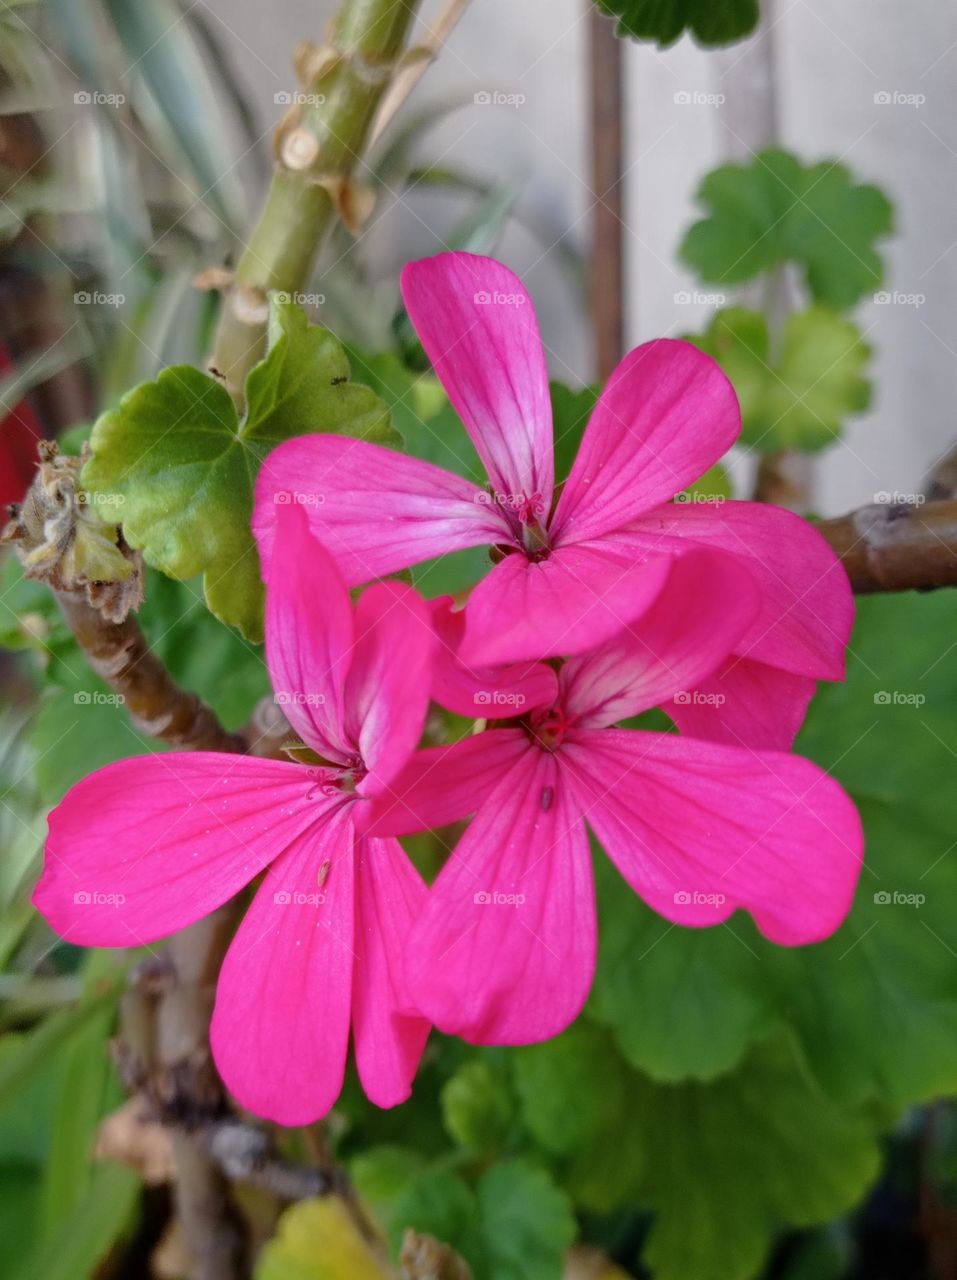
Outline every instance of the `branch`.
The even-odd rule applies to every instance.
[[[193,694],[178,686],[162,663],[150,649],[138,623],[131,614],[120,623],[107,621],[79,591],[56,591],[55,595],[66,622],[83,651],[90,667],[122,698],[134,726],[139,732],[185,750],[201,750],[237,753],[247,750],[243,738],[225,730],[210,707]]]
[[[754,501],[778,505],[803,515],[808,509],[811,486],[812,461],[809,455],[793,450],[781,450],[759,455],[753,495]]]
[[[324,48],[305,43],[297,52],[297,69],[307,91],[299,93],[277,129],[274,140],[275,170],[262,212],[237,266],[233,283],[226,290],[210,363],[236,402],[241,403],[246,372],[261,358],[266,342],[267,290],[299,291],[308,279],[322,238],[337,216],[354,229],[362,212],[350,179],[373,126],[376,111],[394,73],[411,22],[420,0],[343,0]]]
[[[143,1093],[157,1117],[168,1127],[176,1173],[174,1188],[176,1213],[195,1265],[194,1280],[242,1280],[248,1273],[248,1246],[246,1226],[232,1199],[228,1178],[205,1150],[196,1129],[227,1114],[227,1100],[209,1051],[208,1030],[219,966],[235,924],[236,904],[230,904],[171,938],[163,955],[148,960],[134,974],[122,1005],[122,1039],[115,1047],[120,1074],[129,1091]]]
[[[924,590],[957,585],[957,501],[949,500],[916,505],[869,505],[839,518],[822,521],[816,526],[838,555],[847,572],[855,593],[892,592],[915,589]]]

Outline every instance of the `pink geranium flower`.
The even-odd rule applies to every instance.
[[[371,814],[419,740],[427,706],[434,639],[426,605],[414,590],[396,582],[370,587],[354,609],[333,562],[309,532],[300,508],[289,506],[278,515],[266,604],[266,656],[276,695],[296,733],[323,761],[322,767],[218,753],[168,754],[120,761],[95,772],[72,789],[50,816],[45,868],[33,900],[58,934],[79,945],[130,947],[150,943],[205,917],[266,871],[222,966],[211,1030],[212,1051],[223,1079],[242,1106],[282,1124],[305,1125],[329,1111],[341,1088],[351,1025],[359,1075],[370,1100],[385,1108],[405,1100],[429,1030],[423,1019],[400,1012],[408,1003],[401,989],[401,947],[410,922],[423,910],[427,890],[395,839],[365,834]]]
[[[415,755],[394,785],[398,799],[378,817],[376,830],[400,833],[443,824],[476,814],[441,873],[407,941],[407,982],[415,1007],[444,1031],[478,1043],[523,1044],[554,1036],[574,1020],[587,997],[594,970],[596,924],[587,823],[633,890],[666,919],[688,926],[714,925],[743,907],[775,944],[798,945],[826,938],[849,910],[862,859],[862,833],[857,813],[843,789],[815,765],[796,756],[612,726],[705,680],[753,625],[762,607],[755,582],[735,557],[697,549],[675,559],[666,587],[641,620],[593,653],[566,661],[558,672],[554,701],[528,707],[516,723]]]
[[[470,595],[461,655],[469,663],[493,664],[582,652],[610,637],[651,603],[665,581],[671,557],[698,543],[720,548],[746,559],[762,588],[762,607],[736,651],[712,679],[720,681],[722,697],[672,709],[680,723],[700,735],[777,747],[790,746],[817,679],[841,679],[853,605],[845,574],[823,539],[798,516],[762,505],[737,502],[711,507],[670,502],[728,451],[740,432],[740,414],[733,389],[715,362],[688,343],[661,339],[638,347],[623,359],[600,396],[569,477],[558,493],[554,484],[552,421],[546,364],[533,308],[520,279],[494,259],[450,252],[406,266],[402,279],[404,301],[425,349],[487,470],[488,491],[429,464],[372,444],[332,435],[311,435],[284,443],[268,457],[259,478],[253,528],[267,557],[275,520],[277,491],[305,492],[321,498],[307,506],[311,529],[333,550],[349,584],[364,582],[447,552],[482,543],[496,547],[501,560]]]

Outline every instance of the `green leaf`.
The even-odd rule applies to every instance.
[[[96,1266],[129,1225],[140,1188],[139,1180],[133,1172],[117,1164],[106,1164],[95,1168],[89,1187],[82,1199],[54,1233],[41,1241],[34,1254],[22,1269],[16,1272],[12,1280],[75,1280],[79,1276],[95,1275]]]
[[[178,582],[148,570],[145,602],[137,615],[151,648],[163,662],[176,681],[205,700],[228,729],[236,729],[248,721],[259,699],[272,693],[262,649],[252,645],[212,615],[205,606],[200,582]],[[223,680],[223,672],[229,671],[229,680]]]
[[[292,303],[274,300],[271,325],[279,335],[264,359],[250,371],[246,382],[247,412],[241,423],[229,395],[214,379],[187,365],[167,369],[154,381],[140,385],[97,421],[91,439],[93,455],[83,472],[83,483],[94,492],[111,495],[120,507],[126,541],[143,551],[146,560],[168,576],[183,580],[202,574],[206,601],[212,612],[255,642],[262,637],[263,588],[250,524],[254,481],[265,455],[285,439],[312,431],[335,432],[392,444],[396,439],[386,406],[368,389],[349,381],[349,363],[338,341],[328,331],[309,325],[304,313]]]
[[[701,931],[669,926],[636,902],[608,867],[598,866],[602,927],[598,968],[591,1009],[610,1028],[630,1061],[662,1080],[705,1080],[727,1071],[775,1025],[798,1034],[803,1055],[826,1090],[845,1105],[876,1105],[886,1111],[957,1091],[957,922],[951,905],[957,898],[957,869],[952,834],[957,825],[957,792],[953,786],[953,761],[957,748],[957,669],[946,658],[957,632],[957,594],[941,592],[922,596],[876,596],[859,600],[846,683],[826,686],[815,700],[796,748],[835,774],[858,802],[865,828],[865,865],[850,916],[833,937],[815,946],[778,949],[760,937],[747,917],[736,914],[726,925]]]
[[[480,1176],[474,1189],[456,1172],[437,1163],[425,1168],[413,1152],[392,1148],[379,1148],[356,1158],[350,1167],[355,1187],[365,1203],[372,1208],[387,1232],[393,1255],[397,1257],[404,1232],[410,1228],[451,1246],[471,1267],[476,1280],[561,1280],[563,1252],[576,1236],[576,1226],[567,1197],[544,1169],[524,1160],[507,1160],[494,1164]]]
[[[360,1232],[344,1201],[340,1197],[330,1196],[325,1198],[303,1200],[286,1209],[279,1220],[276,1235],[263,1247],[254,1272],[255,1280],[389,1280],[391,1273]]]
[[[630,1098],[633,1078],[610,1035],[582,1018],[566,1032],[550,1042],[515,1050],[512,1060],[517,1094],[521,1102],[522,1120],[543,1151],[554,1157],[563,1187],[586,1209],[604,1214],[634,1199],[638,1185],[634,1149],[641,1140]]]
[[[725,467],[718,463],[709,468],[699,479],[675,496],[675,501],[702,502],[711,499],[722,501],[734,497],[730,478]]]
[[[674,43],[687,30],[702,44],[708,46],[725,44],[742,38],[753,30],[759,18],[758,0],[595,0],[601,10],[618,18],[618,34],[630,36],[638,40],[650,40],[663,47]]]
[[[49,1153],[44,1170],[41,1226],[44,1235],[51,1233],[66,1219],[82,1200],[94,1177],[93,1154],[97,1130],[109,1107],[119,1105],[122,1095],[113,1070],[108,1047],[116,1012],[110,1003],[97,1005],[97,1012],[54,1058],[58,1080]],[[115,963],[112,956],[104,952],[89,952],[85,958],[84,991],[86,1000],[94,998],[98,985],[115,977]]]
[[[387,1225],[393,1253],[397,1257],[403,1234],[407,1228],[432,1236],[441,1242],[450,1245],[473,1265],[482,1258],[482,1243],[478,1229],[478,1205],[473,1191],[456,1173],[440,1168],[432,1168],[411,1179],[395,1201]]]
[[[766,981],[766,968],[751,921],[738,916],[730,927],[686,930],[661,918],[640,900],[603,855],[595,860],[601,925],[598,965],[589,1008],[595,1018],[615,1031],[618,1043],[628,1061],[658,1081],[709,1080],[737,1066],[753,1042],[767,1034],[776,1017],[774,991]]]
[[[513,1117],[507,1082],[497,1076],[488,1062],[481,1058],[463,1064],[442,1087],[440,1097],[443,1119],[447,1131],[457,1143],[478,1153],[484,1154],[500,1150],[509,1135]]]
[[[0,715],[0,848],[4,850],[0,865],[0,915],[10,906],[24,887],[29,869],[41,849],[44,836],[43,810],[33,774],[36,763],[36,755],[22,718],[10,712]]]
[[[644,1135],[641,1164],[644,1199],[658,1212],[642,1257],[658,1280],[751,1280],[756,1275],[780,1222],[807,1227],[849,1210],[860,1199],[878,1174],[881,1156],[869,1122],[837,1107],[802,1069],[787,1039],[778,1039],[757,1049],[741,1069],[710,1085],[655,1086],[637,1076],[631,1099]]]
[[[577,1227],[567,1197],[544,1170],[525,1161],[513,1160],[492,1165],[480,1178],[477,1193],[487,1261],[483,1274],[490,1280],[561,1280],[564,1250],[576,1239]]]
[[[578,452],[584,431],[598,398],[600,388],[589,386],[577,389],[572,389],[553,381],[550,385],[552,407],[555,456],[555,480],[561,482],[567,478]]]
[[[111,990],[48,1016],[30,1032],[20,1038],[14,1050],[4,1054],[0,1062],[0,1109],[4,1108],[25,1089],[29,1087],[35,1073],[47,1063],[50,1057],[72,1041],[82,1029],[99,1018],[104,1008],[115,1002],[118,992]]]
[[[431,373],[413,373],[392,353],[366,354],[350,349],[355,378],[373,389],[388,405],[404,441],[405,451],[411,455],[462,476],[479,485],[486,485],[487,478],[474,446],[437,379]],[[413,581],[430,598],[462,591],[471,587],[487,572],[489,565],[487,549],[479,546],[442,556],[413,567]]]
[[[430,373],[414,373],[393,353],[370,354],[349,348],[354,378],[372,389],[388,405],[409,454],[462,476],[477,484],[487,483],[484,470],[467,432],[451,406],[440,382]]]
[[[735,307],[718,311],[704,334],[691,340],[718,361],[736,389],[742,409],[742,442],[763,453],[788,448],[812,451],[826,447],[839,438],[846,417],[868,408],[871,386],[863,375],[871,353],[855,323],[822,306],[813,306],[804,311],[790,314],[784,322],[776,355],[772,355],[766,320],[758,313]]]
[[[46,690],[41,697],[29,731],[30,740],[38,756],[34,773],[41,800],[47,806],[57,805],[69,788],[92,771],[117,759],[169,750],[165,744],[140,736],[133,727],[124,707],[110,688],[82,666],[83,659],[78,650],[70,648],[64,662],[69,665],[61,673],[66,683]]]
[[[365,1150],[350,1162],[350,1174],[353,1185],[361,1198],[383,1222],[387,1222],[394,1211],[394,1205],[406,1186],[423,1171],[425,1162],[416,1151],[398,1146],[379,1146]]]
[[[851,306],[880,287],[884,264],[872,245],[892,231],[892,207],[878,187],[854,183],[848,170],[837,162],[825,161],[807,166],[788,152],[773,149],[762,152],[748,165],[725,165],[706,175],[697,196],[707,216],[692,226],[682,240],[679,256],[704,282],[732,285],[749,280],[762,273],[791,261],[801,268],[812,298],[839,308]]]

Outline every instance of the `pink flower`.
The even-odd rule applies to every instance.
[[[394,785],[398,799],[377,817],[376,830],[402,834],[476,814],[438,878],[408,938],[407,984],[416,1008],[444,1031],[477,1043],[528,1043],[554,1036],[575,1019],[588,995],[594,969],[596,919],[586,822],[633,890],[665,918],[688,927],[724,922],[738,907],[750,911],[762,933],[780,945],[799,945],[823,939],[836,929],[849,909],[862,858],[862,833],[856,810],[842,789],[816,766],[796,756],[610,726],[702,683],[753,624],[762,607],[758,588],[740,561],[717,552],[697,549],[675,559],[666,588],[640,621],[590,655],[573,658],[560,667],[554,701],[528,707],[517,725],[489,730],[449,747],[425,750],[413,757]]]
[[[365,834],[376,800],[390,794],[391,783],[418,742],[427,706],[434,639],[427,607],[415,591],[398,583],[377,584],[365,592],[354,610],[333,562],[309,532],[300,508],[290,505],[278,520],[266,604],[266,658],[278,700],[298,736],[326,762],[320,767],[216,753],[169,754],[120,761],[99,770],[74,787],[50,816],[45,868],[33,900],[58,934],[76,944],[125,948],[151,943],[211,913],[265,871],[265,877],[224,959],[211,1028],[212,1051],[225,1083],[244,1107],[285,1125],[305,1125],[329,1111],[341,1088],[351,1025],[359,1075],[370,1100],[385,1108],[405,1100],[427,1036],[427,1022],[406,1014],[400,976],[403,935],[423,907],[428,891],[395,839]]]
[[[546,366],[533,308],[521,281],[500,262],[463,253],[449,253],[407,265],[402,278],[404,301],[431,362],[479,452],[489,478],[488,492],[430,464],[358,440],[315,434],[284,443],[268,457],[258,481],[254,529],[267,557],[275,520],[277,491],[304,492],[322,497],[307,508],[312,529],[335,554],[349,584],[364,582],[447,552],[482,543],[497,547],[503,558],[473,591],[466,610],[463,660],[490,665],[582,652],[610,637],[652,603],[666,578],[672,556],[698,544],[720,548],[745,559],[762,587],[762,607],[736,651],[716,675],[723,698],[676,709],[678,722],[702,736],[787,748],[797,731],[817,679],[840,679],[854,609],[846,576],[825,542],[804,520],[773,507],[737,502],[710,507],[669,501],[723,456],[739,435],[740,415],[734,391],[715,362],[688,343],[662,339],[640,346],[624,358],[605,387],[583,437],[578,457],[560,493],[554,486],[552,419]]]

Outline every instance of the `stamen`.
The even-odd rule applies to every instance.
[[[569,726],[569,720],[562,707],[554,707],[546,710],[533,713],[526,722],[527,731],[532,739],[545,750],[554,751],[561,743]]]

